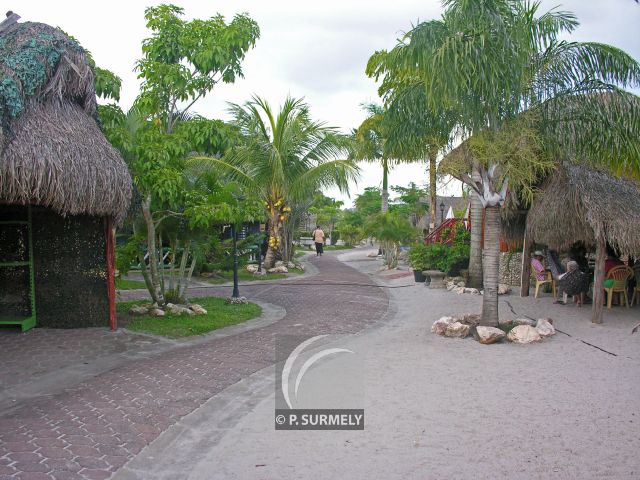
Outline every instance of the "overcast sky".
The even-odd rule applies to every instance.
[[[246,12],[260,25],[261,35],[255,48],[247,54],[243,67],[245,77],[230,85],[221,85],[196,105],[196,112],[211,118],[226,118],[226,102],[242,103],[255,93],[278,105],[289,94],[295,97],[305,97],[310,105],[314,118],[348,131],[358,125],[364,118],[360,103],[377,100],[377,86],[363,73],[368,59],[375,50],[392,48],[399,36],[417,22],[439,17],[443,11],[439,0],[398,0],[388,1],[358,0],[326,0],[315,2],[287,0],[241,0],[229,1],[175,0],[185,11],[186,18],[207,18],[219,12],[230,20],[235,13]],[[146,6],[164,3],[140,0],[100,2],[63,0],[21,0],[13,4],[4,4],[22,16],[22,21],[37,21],[57,26],[77,38],[84,47],[91,51],[98,65],[114,72],[123,79],[121,106],[128,109],[138,92],[138,82],[133,71],[134,63],[141,55],[140,43],[147,35],[143,14]],[[571,38],[576,40],[605,42],[624,49],[636,59],[640,58],[640,6],[633,0],[542,0],[542,9],[547,10],[558,6],[577,15],[581,25]],[[424,183],[426,179],[423,165],[400,166],[391,173],[390,184]],[[365,187],[381,184],[381,171],[374,165],[363,165],[363,175],[359,183],[351,189],[351,198]],[[437,193],[458,194],[459,186],[451,184]]]

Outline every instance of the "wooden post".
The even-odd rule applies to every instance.
[[[531,244],[530,238],[525,233],[523,242],[521,276],[521,284],[520,293],[521,297],[525,297],[529,296],[530,285],[531,265],[531,260],[530,256]]]
[[[602,321],[604,297],[604,293],[603,286],[605,274],[606,248],[606,242],[603,234],[599,233],[597,238],[596,257],[593,298],[592,311],[592,323],[600,324]]]
[[[105,218],[106,257],[106,274],[108,301],[109,325],[111,330],[113,331],[117,330],[116,299],[115,282],[115,248],[113,222],[113,218],[109,216]]]

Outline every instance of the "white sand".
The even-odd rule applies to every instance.
[[[274,397],[269,395],[249,412],[214,445],[199,444],[200,454],[194,456],[193,470],[179,478],[199,479],[522,479],[640,479],[640,334],[630,335],[631,326],[640,319],[640,307],[625,311],[619,307],[605,314],[605,324],[597,327],[589,323],[589,307],[553,306],[549,297],[521,299],[513,294],[501,298],[501,316],[514,318],[505,300],[519,313],[552,317],[557,328],[573,336],[559,334],[541,344],[525,346],[506,344],[484,346],[471,339],[445,339],[429,333],[430,324],[441,315],[479,311],[481,297],[427,289],[422,284],[389,291],[395,313],[384,325],[352,338],[341,345],[365,356],[365,402],[366,430],[358,432],[338,431],[275,431],[273,424]],[[374,271],[374,262],[353,262],[355,268]],[[582,343],[579,338],[619,355],[613,356]],[[388,282],[393,285],[409,284],[412,276]],[[344,256],[363,258],[362,250]]]

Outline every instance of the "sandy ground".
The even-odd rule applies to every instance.
[[[216,407],[216,399],[194,417],[188,434],[171,434],[152,445],[115,478],[145,478],[144,468],[157,463],[166,475],[156,473],[146,478],[245,479],[640,479],[640,334],[630,335],[631,326],[640,320],[640,307],[607,311],[604,325],[589,324],[589,308],[551,305],[550,297],[522,299],[513,294],[501,298],[501,317],[514,317],[513,311],[535,317],[550,316],[561,333],[541,344],[525,346],[506,344],[484,346],[471,339],[446,339],[430,334],[430,324],[442,315],[479,311],[481,297],[428,289],[414,283],[408,288],[389,289],[391,313],[382,325],[338,342],[339,346],[354,351],[363,361],[363,398],[366,422],[365,431],[274,431],[273,369],[227,391],[224,405],[242,405],[219,419],[222,408]],[[376,262],[364,260],[362,249],[341,257],[355,268],[369,272],[380,282]],[[342,359],[339,354],[316,369],[317,376],[335,374]],[[412,277],[386,281],[386,285],[411,285]],[[340,379],[333,384],[336,390],[345,379]]]

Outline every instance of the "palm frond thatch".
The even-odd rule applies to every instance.
[[[581,241],[588,246],[594,246],[598,235],[603,233],[607,241],[624,255],[640,256],[640,187],[634,181],[618,177],[583,166],[563,165],[546,180],[538,197],[533,202],[527,218],[526,233],[534,243],[544,244],[554,249],[566,249],[576,242]]]
[[[131,177],[121,156],[108,142],[100,130],[96,118],[96,99],[94,73],[84,50],[60,30],[44,24],[27,22],[13,25],[0,34],[0,117],[1,123],[0,146],[0,203],[17,204],[31,204],[49,207],[61,214],[87,214],[99,216],[112,215],[119,222],[125,215],[132,193]]]

